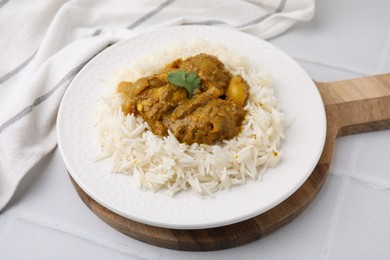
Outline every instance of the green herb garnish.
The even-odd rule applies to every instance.
[[[198,87],[201,81],[199,77],[195,72],[191,71],[186,73],[184,70],[177,70],[177,71],[170,73],[169,73],[167,78],[170,83],[176,86],[184,87],[187,91],[189,95],[189,98],[192,98],[194,89]]]

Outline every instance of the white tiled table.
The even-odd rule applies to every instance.
[[[0,215],[0,259],[265,259],[390,259],[390,130],[381,131],[340,138],[336,143],[334,158],[327,181],[315,201],[294,221],[271,235],[252,243],[233,249],[211,252],[184,252],[169,250],[149,245],[130,238],[109,227],[91,212],[78,197],[71,184],[57,149],[45,158],[28,174],[4,213]],[[316,2],[317,12],[315,17],[310,23],[300,24],[271,42],[295,58],[314,79],[320,81],[332,81],[382,73],[390,72],[390,1],[384,0],[324,0]]]

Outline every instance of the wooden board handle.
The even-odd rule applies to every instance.
[[[330,163],[333,151],[334,141],[337,137],[352,134],[390,128],[390,74],[380,75],[341,81],[331,82],[315,82],[318,88],[324,101],[327,117],[327,122],[328,126],[327,133],[327,139],[328,145],[327,150],[323,152],[320,162]]]

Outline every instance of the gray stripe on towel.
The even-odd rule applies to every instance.
[[[282,12],[285,6],[286,2],[286,0],[281,0],[278,7],[273,13],[269,13],[253,20],[246,23],[242,25],[238,26],[238,28],[244,27],[247,26],[256,24],[261,22],[270,16],[274,14]]]
[[[0,2],[0,8],[1,8],[10,1],[8,0],[4,0]]]
[[[278,7],[277,8],[273,13],[268,13],[262,16],[251,21],[245,23],[241,25],[235,26],[237,28],[241,28],[247,26],[256,24],[261,22],[273,14],[282,12],[285,6],[287,0],[281,0]],[[213,25],[224,24],[228,25],[226,22],[218,20],[206,20],[206,21],[184,23],[181,24],[184,25]]]
[[[22,63],[17,67],[11,71],[1,77],[0,78],[0,85],[14,76],[18,73],[31,62],[37,53],[38,49],[35,52]],[[96,29],[92,36],[93,37],[97,36],[101,34],[102,30],[103,29],[100,28]]]
[[[129,26],[128,25],[127,29],[133,29],[137,27],[141,24],[155,15],[168,6],[174,2],[176,1],[174,0],[167,0],[155,9],[151,11],[133,23]]]
[[[89,60],[87,61],[82,63],[70,71],[50,90],[46,93],[34,100],[34,102],[30,105],[26,107],[18,113],[13,117],[1,125],[0,126],[0,134],[11,125],[23,118],[25,116],[32,112],[33,108],[46,100],[60,87],[67,81],[74,77],[81,69],[83,67],[84,67]]]
[[[99,29],[96,29],[92,36],[93,37],[99,36],[102,32],[102,28],[97,28]]]
[[[31,62],[35,56],[37,52],[37,50],[35,50],[33,54],[29,57],[22,63],[14,69],[1,77],[0,78],[0,84],[4,83],[6,81],[15,75],[19,72]]]
[[[207,21],[194,22],[182,23],[182,25],[213,25],[222,24],[226,24],[226,22],[218,20],[205,20]]]

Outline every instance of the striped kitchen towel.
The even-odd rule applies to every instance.
[[[119,0],[37,0],[33,1],[21,0],[1,0],[0,5],[0,169],[0,211],[6,205],[14,193],[20,180],[38,161],[56,147],[56,116],[61,99],[70,82],[83,66],[97,54],[111,44],[148,29],[177,25],[201,25],[230,27],[267,39],[281,34],[298,21],[306,21],[311,19],[314,13],[314,0],[212,0],[145,0],[141,1]]]

